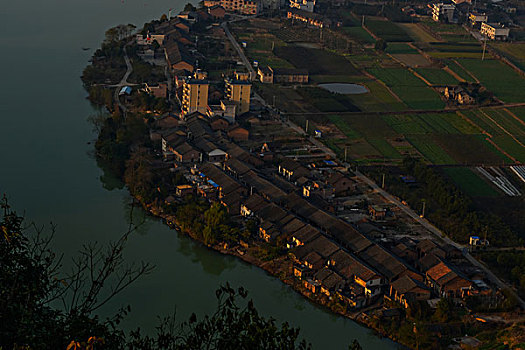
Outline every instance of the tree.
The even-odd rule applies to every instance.
[[[308,349],[312,347],[304,341],[298,341],[299,329],[291,327],[285,322],[279,326],[274,319],[260,316],[252,301],[245,301],[249,293],[241,287],[236,290],[227,284],[220,287],[216,292],[218,302],[217,309],[214,314],[205,316],[198,321],[196,314],[191,315],[188,321],[182,323],[177,326],[174,318],[166,318],[154,337],[142,337],[139,331],[132,334],[132,345],[139,349],[157,349],[161,348],[197,350],[202,349],[223,349],[227,350],[242,349]]]
[[[139,277],[150,272],[152,267],[147,263],[125,266],[122,255],[127,236],[136,229],[132,225],[120,240],[111,244],[105,249],[94,244],[83,247],[79,255],[75,258],[72,270],[68,275],[61,272],[61,258],[49,248],[55,229],[54,224],[46,231],[41,227],[28,223],[12,210],[5,195],[1,203],[0,230],[0,299],[0,344],[7,349],[19,348],[30,349],[64,349],[72,342],[80,344],[89,340],[94,344],[101,337],[107,349],[119,349],[123,347],[123,333],[114,327],[127,311],[118,312],[112,320],[102,322],[92,313],[106,303]],[[63,308],[54,308],[49,305],[61,303]]]
[[[190,3],[187,3],[184,7],[183,11],[195,11],[197,10],[195,6]]]
[[[349,347],[349,350],[363,350],[361,346],[357,340],[358,339],[354,339],[352,343]]]

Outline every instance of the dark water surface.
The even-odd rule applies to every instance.
[[[76,253],[83,243],[96,240],[102,242],[118,238],[127,228],[130,198],[124,190],[106,190],[101,179],[103,173],[89,153],[94,135],[86,117],[96,112],[86,100],[79,77],[93,50],[83,51],[82,47],[97,48],[107,28],[122,23],[133,23],[138,26],[153,18],[157,18],[171,7],[179,11],[184,1],[149,0],[2,0],[0,8],[0,136],[0,193],[7,192],[16,208],[25,211],[27,217],[43,225],[51,221],[59,225],[53,248],[69,257]],[[126,251],[128,261],[144,260],[157,265],[155,271],[134,284],[103,310],[101,314],[108,314],[119,306],[132,305],[132,313],[124,323],[124,327],[152,330],[157,322],[157,315],[168,315],[176,309],[178,317],[185,318],[192,312],[202,314],[215,308],[215,289],[227,280],[233,285],[247,287],[261,313],[279,320],[288,320],[292,325],[301,327],[301,334],[318,349],[343,349],[356,337],[365,349],[395,349],[392,343],[375,337],[371,332],[351,321],[335,316],[308,302],[279,281],[260,270],[231,257],[226,257],[204,248],[151,218],[132,238]]]

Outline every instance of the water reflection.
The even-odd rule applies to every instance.
[[[236,267],[236,263],[232,257],[228,256],[219,257],[221,254],[203,246],[199,243],[195,242],[189,237],[181,233],[177,232],[177,235],[179,239],[179,243],[176,251],[189,258],[193,263],[200,264],[204,272],[214,276],[220,276],[224,271],[232,269]]]

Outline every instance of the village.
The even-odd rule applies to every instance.
[[[425,209],[413,212],[402,199],[384,195],[385,184],[375,185],[347,161],[346,148],[343,159],[324,143],[328,130],[320,123],[313,122],[300,126],[280,111],[263,86],[292,84],[307,85],[310,79],[308,70],[249,62],[243,52],[247,42],[237,42],[227,26],[267,11],[277,11],[282,4],[253,1],[204,1],[202,8],[192,8],[150,23],[129,44],[141,60],[155,67],[159,72],[154,79],[147,76],[142,84],[120,83],[118,104],[132,108],[137,95],[149,95],[169,106],[168,111],[148,110],[149,137],[154,148],[148,151],[157,156],[153,167],[181,175],[185,183],[171,186],[162,203],[150,210],[176,227],[178,219],[163,208],[176,207],[188,197],[202,198],[210,204],[222,205],[236,226],[244,228],[255,223],[253,234],[233,242],[215,242],[214,248],[261,266],[295,288],[299,292],[339,313],[373,326],[379,320],[398,318],[416,303],[435,311],[443,297],[468,312],[466,316],[482,328],[493,322],[470,309],[473,301],[479,310],[498,311],[509,297],[518,298],[502,288],[504,284],[468,254],[489,245],[488,239],[473,231],[467,246],[457,244],[429,230],[429,223],[423,224]],[[314,13],[315,0],[291,1],[286,18],[305,22],[308,26],[322,28],[338,24],[322,15]],[[443,323],[432,327],[432,333],[454,340],[457,346],[479,342],[476,338],[464,337],[462,326]],[[465,84],[461,87],[442,86],[443,98],[458,104],[477,103],[469,93],[472,85]],[[506,40],[510,29],[478,20],[479,15],[472,12],[467,16],[488,38]],[[431,11],[437,22],[445,15],[448,23],[456,20],[455,5],[434,4]],[[406,174],[399,174],[405,184],[417,183],[418,179]]]
[[[323,145],[324,130],[314,124],[304,130],[291,122],[275,108],[275,101],[265,101],[254,89],[253,83],[308,84],[308,70],[301,69],[241,66],[243,57],[237,55],[235,39],[229,44],[225,25],[217,25],[233,10],[247,16],[257,14],[260,8],[257,2],[205,2],[206,7],[145,25],[147,31],[134,39],[140,58],[156,66],[165,67],[167,80],[154,81],[137,86],[122,86],[118,99],[129,105],[135,94],[148,94],[171,104],[169,113],[155,115],[149,134],[159,158],[155,166],[184,176],[185,184],[174,186],[164,200],[164,206],[176,206],[189,196],[203,198],[211,204],[220,203],[239,227],[246,227],[248,221],[256,223],[255,235],[231,244],[217,244],[217,249],[263,266],[302,293],[338,312],[368,324],[373,319],[400,317],[400,311],[422,301],[434,310],[441,298],[448,298],[464,308],[471,299],[488,310],[498,310],[506,298],[501,289],[484,270],[465,257],[466,250],[475,250],[488,244],[487,239],[473,234],[467,249],[448,243],[431,233],[356,174],[347,162],[337,158],[333,151]],[[222,55],[204,64],[205,57],[196,50],[195,42],[210,40],[239,61],[235,66]],[[310,0],[289,9],[287,17],[302,20],[300,14],[309,13]],[[461,336],[461,328],[442,326],[438,332],[449,336]],[[255,258],[252,251],[261,247],[277,253]],[[169,224],[176,224],[177,219],[156,208],[156,214],[164,217]],[[192,30],[200,21],[208,24],[204,30],[200,27],[198,36]],[[456,92],[462,99],[461,90],[445,88],[446,98]],[[402,176],[407,184],[418,180],[408,176]],[[202,66],[213,67],[211,76]],[[318,25],[308,16],[309,25]],[[473,314],[472,319],[487,320]],[[276,262],[269,268],[267,260]]]

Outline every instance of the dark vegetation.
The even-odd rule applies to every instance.
[[[131,311],[129,307],[118,312],[111,319],[101,320],[92,313],[142,275],[149,273],[153,267],[145,263],[126,267],[122,256],[126,240],[136,227],[130,229],[122,238],[105,249],[93,243],[84,247],[74,261],[72,274],[62,275],[61,258],[49,248],[52,242],[53,226],[48,233],[35,225],[30,225],[13,211],[4,196],[0,220],[0,263],[0,348],[10,349],[117,349],[307,349],[311,347],[304,341],[298,341],[299,330],[286,324],[278,325],[274,319],[260,316],[252,301],[247,301],[247,291],[242,288],[235,290],[227,284],[216,291],[218,304],[215,312],[199,320],[193,313],[186,322],[176,322],[175,317],[167,317],[161,320],[154,335],[142,335],[140,330],[133,331],[127,336],[118,326],[123,317]],[[65,308],[50,307],[52,301],[61,301]]]
[[[463,193],[451,182],[446,179],[436,170],[428,166],[418,159],[408,158],[403,161],[401,173],[386,169],[377,169],[370,171],[370,175],[379,183],[383,172],[386,172],[386,189],[391,193],[406,201],[413,208],[422,208],[422,201],[426,201],[426,209],[425,216],[433,223],[455,241],[463,243],[468,242],[469,236],[474,235],[485,236],[485,231],[490,244],[496,246],[514,246],[523,244],[523,239],[515,232],[499,217],[476,209],[468,196]],[[414,176],[417,184],[406,184],[400,179],[400,174]]]
[[[352,63],[342,56],[320,49],[314,49],[295,46],[279,46],[274,49],[276,55],[290,62],[296,67],[300,69],[305,69],[312,75],[318,74],[321,75],[362,75],[352,64]]]
[[[359,111],[359,108],[352,103],[346,96],[341,94],[333,93],[321,88],[311,87],[302,87],[297,89],[297,91],[305,100],[310,102],[314,107],[323,112],[338,112]]]

